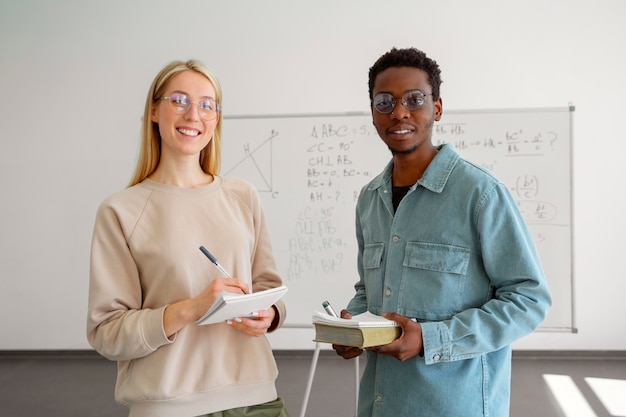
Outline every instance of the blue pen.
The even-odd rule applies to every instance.
[[[202,253],[206,255],[209,260],[216,266],[219,271],[223,273],[226,277],[231,278],[233,277],[221,266],[217,260],[204,246],[200,246],[199,248]]]

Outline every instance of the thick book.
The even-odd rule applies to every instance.
[[[354,315],[351,319],[345,319],[331,316],[327,314],[316,311],[312,318],[315,329],[315,337],[314,341],[318,342],[363,348],[384,345],[396,340],[401,334],[401,329],[397,323],[380,316],[367,312],[358,315]]]
[[[260,310],[266,310],[282,297],[288,291],[285,285],[249,294],[237,294],[224,291],[221,294],[207,311],[196,323],[202,325],[217,323],[238,317],[253,317],[253,313]]]

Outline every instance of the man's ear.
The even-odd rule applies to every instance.
[[[435,111],[435,121],[440,121],[443,111],[443,106],[442,99],[441,97],[434,103]]]

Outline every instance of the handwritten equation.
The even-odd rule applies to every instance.
[[[299,280],[311,273],[328,274],[340,272],[343,261],[343,254],[347,247],[347,243],[343,234],[339,232],[334,216],[335,207],[328,206],[324,207],[306,207],[301,210],[293,227],[292,234],[288,239],[289,259],[287,269],[287,279],[292,280]]]
[[[454,145],[457,150],[461,151],[470,149],[489,150],[495,150],[500,154],[507,157],[516,156],[527,156],[531,155],[540,156],[546,153],[554,150],[554,144],[558,137],[557,133],[553,130],[539,131],[528,131],[528,129],[520,128],[504,131],[501,136],[483,135],[480,134],[476,135],[468,134],[467,123],[440,123],[435,126],[433,135],[435,144],[450,143]]]
[[[345,236],[354,237],[353,221],[346,223],[346,211],[352,213],[361,188],[366,183],[381,170],[380,164],[372,164],[359,156],[370,151],[362,139],[371,135],[373,130],[367,125],[350,126],[345,124],[320,123],[311,125],[308,136],[303,139],[306,156],[305,164],[302,168],[306,173],[302,189],[307,189],[307,205],[300,209],[292,235],[289,239],[289,265],[287,269],[287,279],[297,280],[312,273],[339,273],[343,265],[344,253],[348,246]]]
[[[353,127],[346,125],[334,125],[330,123],[322,123],[311,126],[306,146],[307,160],[307,179],[306,188],[310,190],[309,197],[310,202],[344,201],[346,198],[355,203],[360,188],[373,174],[380,167],[363,164],[359,155],[368,149],[359,149],[359,138],[371,134],[372,129],[365,125],[360,125]]]
[[[465,158],[482,166],[493,173],[506,184],[516,200],[520,211],[527,224],[549,224],[559,218],[559,204],[545,197],[559,194],[551,190],[559,179],[555,179],[553,169],[546,169],[546,161],[551,161],[557,150],[559,135],[555,130],[538,128],[488,129],[474,130],[474,126],[464,122],[457,123],[440,123],[435,126],[433,137],[434,144],[451,143]]]

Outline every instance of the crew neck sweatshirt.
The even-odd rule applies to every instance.
[[[222,410],[267,402],[277,399],[275,384],[278,370],[267,338],[246,335],[225,323],[199,326],[194,323],[183,328],[171,340],[166,337],[163,327],[163,314],[167,305],[196,296],[213,280],[223,276],[198,249],[204,245],[233,276],[247,282],[254,291],[276,287],[282,284],[275,265],[268,230],[257,191],[244,181],[216,176],[212,183],[201,188],[185,189],[146,180],[111,196],[102,203],[97,211],[92,242],[87,330],[89,343],[102,355],[118,364],[115,400],[129,407],[131,417],[190,417]],[[285,305],[280,301],[276,304],[280,327],[285,317]]]

